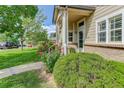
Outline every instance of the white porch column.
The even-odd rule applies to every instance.
[[[62,43],[63,47],[62,45],[64,54],[65,56],[67,53],[67,43],[68,37],[67,39],[68,35],[67,37],[68,33],[68,12],[66,7],[63,11],[63,15],[62,22],[63,20],[62,25],[62,31],[63,35],[62,33],[63,37],[62,35],[63,39],[62,41],[64,42],[62,42],[63,44]]]
[[[59,26],[57,22],[56,27],[56,42],[58,45],[59,41]]]

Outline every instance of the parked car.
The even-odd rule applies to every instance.
[[[5,42],[0,42],[0,49],[2,49],[7,48],[5,46]]]
[[[0,49],[5,49],[14,48],[18,48],[19,46],[19,45],[13,42],[1,42],[0,45]]]
[[[18,44],[20,45],[17,46],[21,47],[22,45]],[[26,45],[23,45],[24,48],[25,46],[26,48]]]

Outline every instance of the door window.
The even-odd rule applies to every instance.
[[[83,33],[84,25],[84,21],[80,23],[79,24],[79,48],[83,48]]]

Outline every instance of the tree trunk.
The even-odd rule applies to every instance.
[[[21,49],[23,52],[23,41],[24,41],[22,37],[21,39]]]
[[[21,49],[23,52],[23,41],[21,41]]]

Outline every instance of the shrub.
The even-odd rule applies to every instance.
[[[55,80],[59,88],[60,87],[72,87],[70,88],[77,87],[96,87],[94,88],[101,87],[124,87],[124,69],[121,68],[124,68],[124,64],[111,61],[111,62],[104,59],[100,56],[96,54],[84,53],[73,53],[66,56],[60,58],[56,63],[54,68],[54,72],[53,72]],[[121,64],[120,66],[118,65],[118,68],[116,68],[116,66],[117,64]]]
[[[69,48],[69,51],[67,52],[72,53],[76,53],[76,50],[73,48]]]
[[[44,52],[48,52],[50,48],[53,49],[55,49],[55,47],[53,43],[49,40],[47,41],[43,41],[39,42],[38,47],[38,53],[40,51]]]
[[[48,69],[48,72],[51,72],[52,74],[54,66],[57,60],[60,56],[60,54],[58,50],[54,50],[49,53],[44,53],[41,57],[42,60],[46,65]]]

